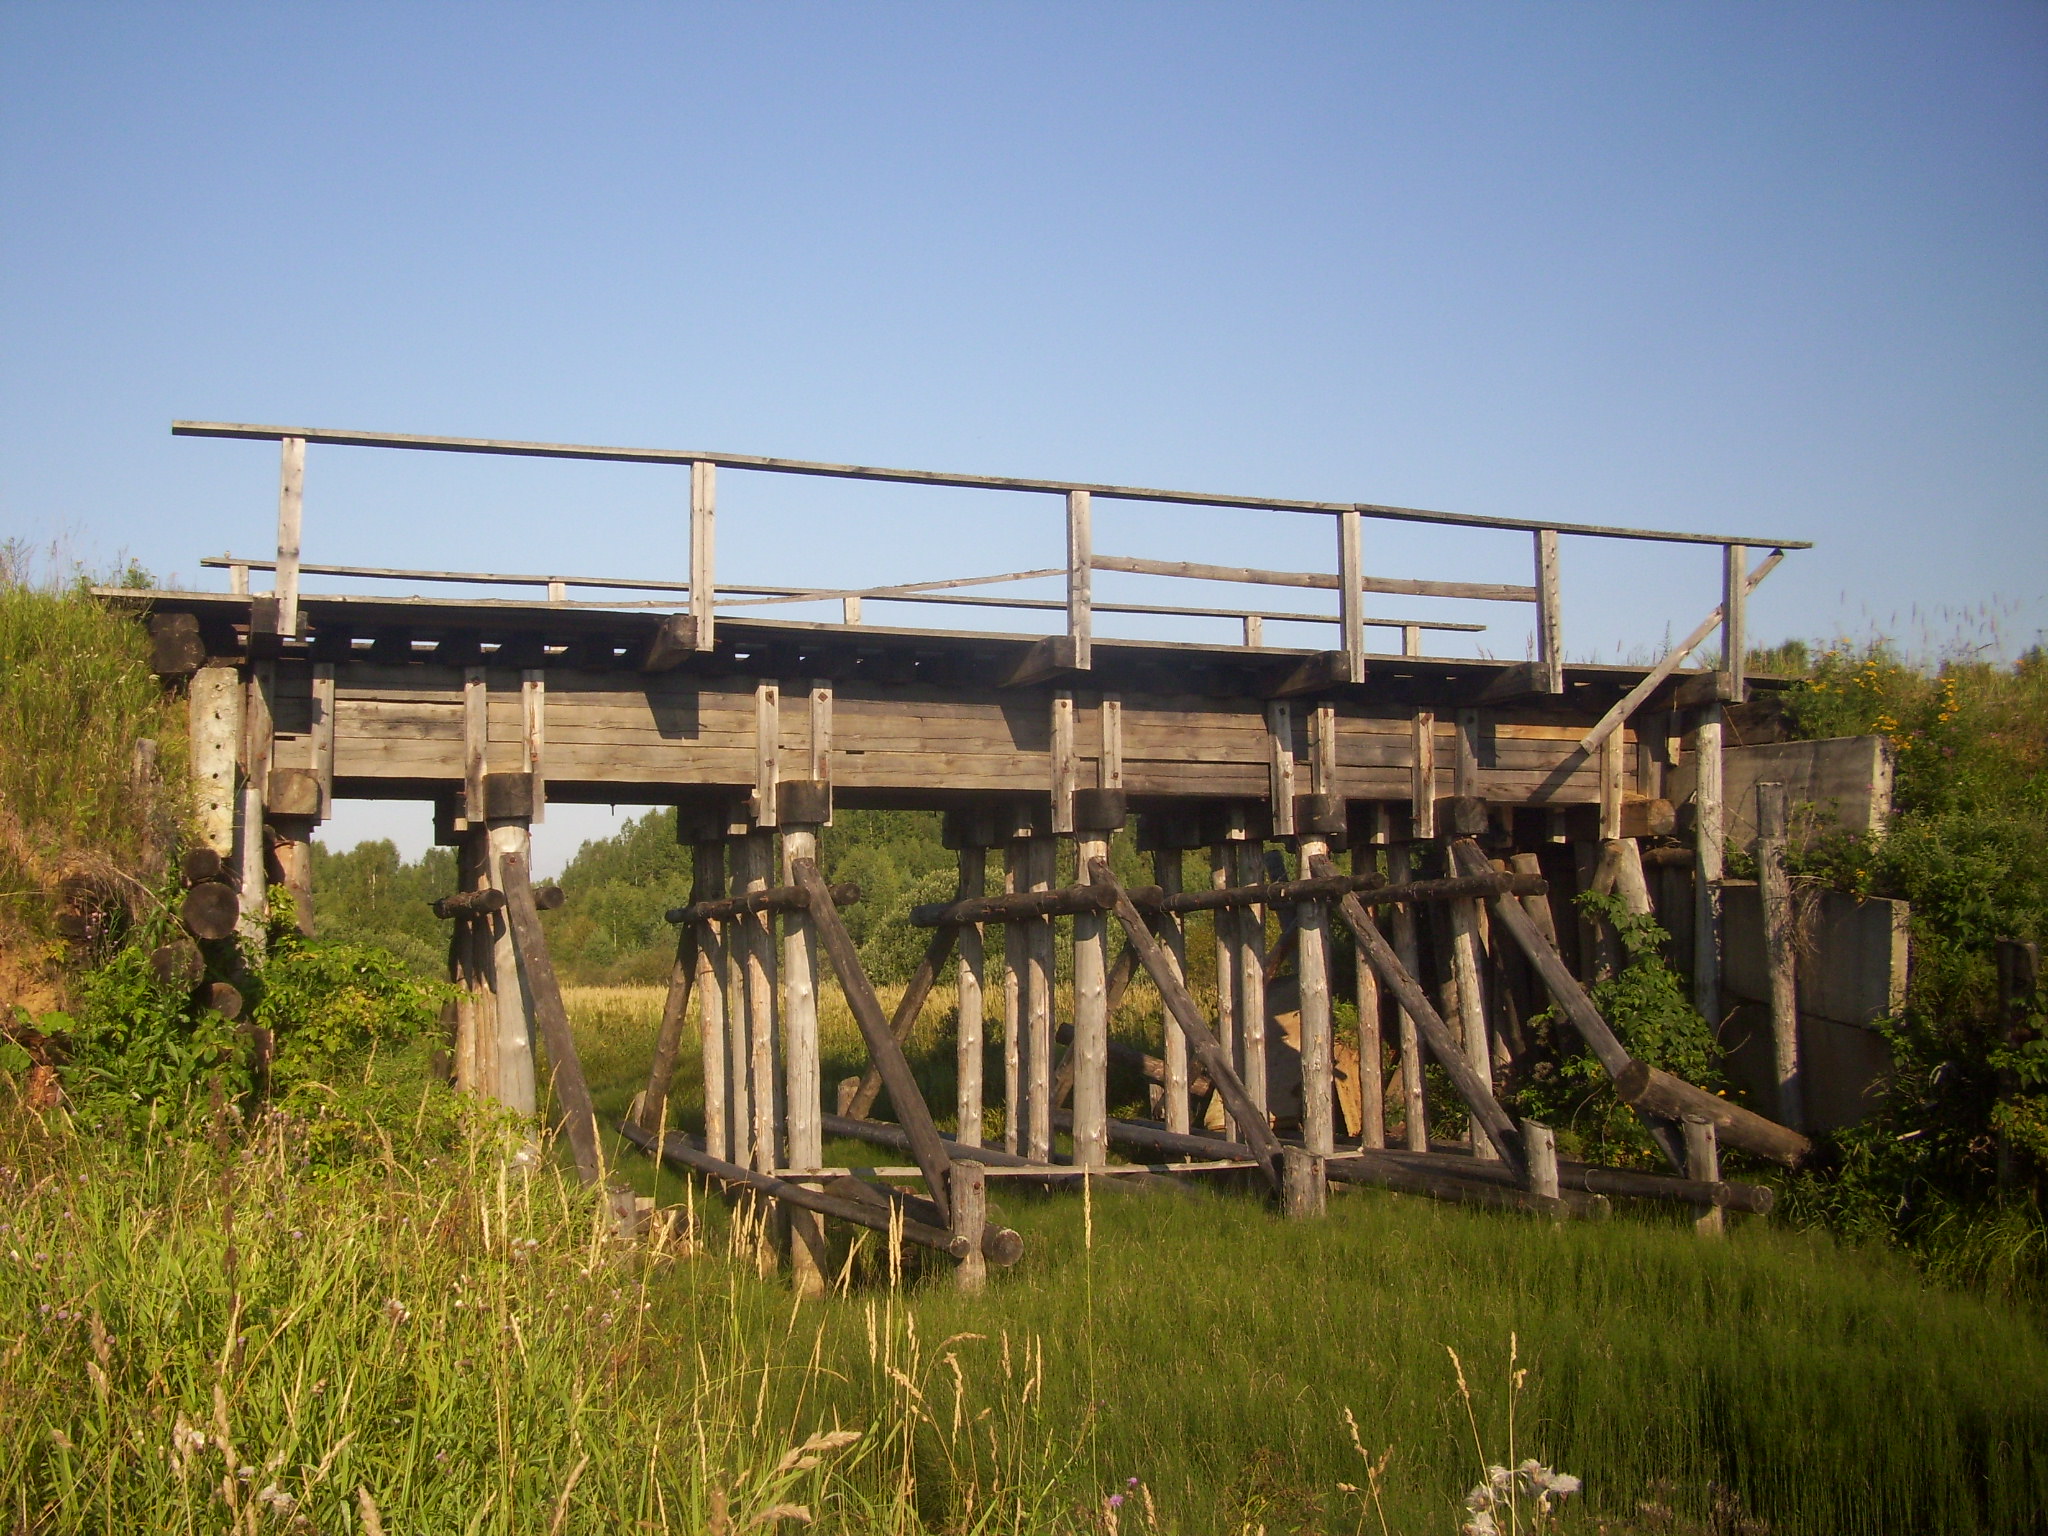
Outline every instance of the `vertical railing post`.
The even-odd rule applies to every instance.
[[[1721,691],[1723,702],[1740,704],[1746,700],[1746,607],[1749,584],[1747,578],[1747,547],[1737,544],[1724,545],[1723,600],[1723,669],[1725,681]]]
[[[305,451],[306,439],[288,436],[281,440],[281,466],[277,548],[274,585],[278,606],[278,634],[289,637],[298,634],[300,562]]]
[[[1723,875],[1724,831],[1722,751],[1723,723],[1721,704],[1709,704],[1700,711],[1695,730],[1695,823],[1693,996],[1695,1009],[1717,1030],[1720,1023],[1720,980],[1722,948],[1720,883]]]
[[[716,491],[716,464],[698,459],[691,466],[689,611],[693,621],[695,650],[708,651],[714,647],[714,608],[715,604],[714,569]]]
[[[1073,652],[1072,667],[1086,671],[1092,664],[1092,499],[1089,492],[1076,490],[1067,493],[1067,626]]]
[[[1565,691],[1561,625],[1561,594],[1558,535],[1553,529],[1538,529],[1535,534],[1535,569],[1538,609],[1537,644],[1540,691],[1551,694],[1561,694]]]
[[[1348,679],[1354,683],[1364,680],[1365,666],[1361,516],[1354,507],[1339,513],[1339,555],[1341,647],[1347,658]]]

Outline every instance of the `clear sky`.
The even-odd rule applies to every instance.
[[[0,4],[0,533],[213,586],[201,553],[263,553],[274,535],[275,448],[169,438],[174,417],[682,447],[1419,506],[1811,539],[1757,594],[1758,637],[1891,634],[1917,649],[1960,643],[2016,655],[2048,626],[2048,4],[806,5]],[[686,562],[686,475],[315,448],[308,463],[307,559],[449,568],[678,575]],[[828,583],[939,577],[1055,563],[1062,529],[1056,502],[728,475],[721,487],[720,573],[736,581]],[[1566,541],[1566,646],[1585,659],[1648,655],[1716,601],[1712,554]],[[1103,510],[1097,546],[1122,554],[1276,565],[1329,559],[1322,519]],[[1527,581],[1527,538],[1368,525],[1368,568],[1383,574]],[[1529,610],[1386,602],[1382,611],[1479,618],[1489,653],[1524,655]],[[1101,593],[1168,602],[1199,594],[1103,577]],[[333,832],[425,828],[353,812]]]

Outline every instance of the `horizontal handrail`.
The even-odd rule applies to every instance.
[[[1136,487],[1086,482],[877,467],[700,450],[669,450],[179,420],[172,425],[173,435],[283,442],[289,440],[347,446],[632,463],[688,465],[700,463],[763,472],[971,489],[1064,494],[1080,493],[1107,499],[1186,505],[1338,515],[1352,513],[1377,519],[1529,532],[1674,543],[1803,549],[1811,543],[1774,537],[1705,534],[1458,513],[1380,504],[1288,499]]]
[[[1061,568],[1012,575],[862,589],[812,589],[792,587],[739,585],[719,588],[715,603],[722,609],[750,606],[746,599],[758,597],[777,604],[855,599],[912,604],[969,606],[1034,611],[1064,611],[1067,605],[1059,599],[981,596],[927,590],[931,588],[1062,575]],[[382,580],[407,580],[462,585],[496,585],[553,586],[688,593],[688,583],[654,580],[458,572],[303,563],[297,568],[303,574]],[[1192,617],[1296,623],[1338,624],[1342,617],[1337,614],[1250,609],[1097,602],[1096,611],[1145,616]],[[1486,624],[1368,616],[1362,622],[1368,627],[1460,633],[1482,633]],[[276,560],[228,555],[201,558],[202,568],[275,571]],[[671,608],[668,602],[553,602],[551,606],[578,608]]]

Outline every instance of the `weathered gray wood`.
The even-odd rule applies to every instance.
[[[1522,906],[1509,896],[1491,898],[1490,912],[1525,954],[1550,994],[1620,1090],[1621,1077],[1637,1066],[1550,941],[1543,936]],[[1669,1119],[1638,1105],[1639,1117],[1670,1163],[1682,1173],[1684,1167],[1681,1142]],[[1455,840],[1451,849],[1457,869],[1476,872],[1489,867],[1482,852],[1468,839]]]
[[[1804,1126],[1804,1099],[1799,1056],[1795,907],[1786,862],[1788,817],[1787,789],[1782,782],[1763,781],[1756,784],[1758,836],[1752,845],[1762,907],[1772,1041],[1773,1080],[1778,1121],[1796,1130]]]
[[[727,1184],[747,1189],[787,1204],[887,1234],[896,1234],[904,1241],[962,1258],[966,1251],[966,1241],[948,1229],[906,1219],[886,1206],[844,1199],[775,1176],[718,1159],[692,1145],[685,1135],[673,1131],[661,1146],[659,1156],[681,1169],[707,1174]],[[655,1151],[654,1136],[629,1120],[619,1127],[622,1136],[644,1151]]]
[[[431,909],[437,918],[450,919],[462,916],[486,916],[503,910],[506,899],[502,891],[493,889],[459,891],[451,896],[439,898],[431,903]]]
[[[1078,766],[1075,737],[1075,707],[1073,694],[1060,690],[1052,695],[1050,703],[1050,756],[1051,830],[1058,835],[1074,832],[1074,797],[1078,782]]]
[[[1176,1028],[1164,1027],[1162,1041],[1163,1063],[1164,1116],[1169,1129],[1186,1133],[1191,1127],[1189,1064],[1186,1039]],[[1169,909],[1160,921],[1159,934],[1168,963],[1184,986],[1187,974],[1186,939],[1183,922]],[[1183,851],[1177,848],[1160,848],[1154,852],[1154,879],[1164,897],[1180,894],[1183,882]]]
[[[1235,956],[1237,982],[1241,1072],[1248,1097],[1264,1116],[1270,1112],[1268,1068],[1265,950],[1266,910],[1262,905],[1241,910]],[[1264,844],[1246,841],[1232,844],[1239,887],[1256,883],[1265,873]]]
[[[1004,944],[1003,1043],[1004,1057],[1004,1116],[1003,1149],[1010,1155],[1022,1154],[1024,1143],[1023,1067],[1026,988],[1025,932],[1022,924],[1003,925]],[[1029,887],[1026,846],[1022,840],[1012,840],[1005,848],[1004,895],[1018,895]]]
[[[546,797],[546,671],[540,668],[528,668],[521,672],[521,771],[530,777],[531,819],[536,823],[544,820]]]
[[[809,896],[800,887],[786,884],[777,886],[763,886],[740,895],[697,901],[664,913],[664,920],[670,924],[687,925],[709,922],[725,922],[744,916],[769,912],[799,912],[808,908]],[[847,882],[830,887],[835,903],[841,907],[856,904],[863,894],[857,883]]]
[[[225,859],[232,858],[238,805],[237,773],[244,701],[238,670],[230,666],[201,666],[188,685],[188,731],[196,831],[201,843]]]
[[[1411,837],[1424,841],[1435,836],[1436,799],[1435,742],[1435,715],[1433,710],[1418,708],[1412,714],[1411,799]]]
[[[1811,1143],[1805,1136],[1670,1074],[1633,1061],[1615,1081],[1617,1095],[1637,1110],[1680,1124],[1686,1114],[1697,1114],[1712,1122],[1721,1141],[1791,1167],[1800,1166],[1811,1153]],[[1683,1153],[1673,1161],[1684,1171]]]
[[[1701,1115],[1689,1114],[1682,1121],[1686,1153],[1687,1173],[1690,1179],[1712,1185],[1720,1184],[1717,1133],[1712,1122]],[[1695,1220],[1695,1227],[1702,1235],[1719,1236],[1726,1230],[1722,1206],[1712,1205]]]
[[[1483,968],[1479,938],[1480,910],[1476,898],[1451,902],[1450,908],[1452,978],[1455,986],[1460,1029],[1466,1062],[1476,1076],[1491,1083],[1491,1053],[1483,991]],[[1491,1160],[1498,1155],[1492,1142],[1476,1119],[1470,1125],[1470,1137],[1475,1157]]]
[[[776,787],[780,780],[780,733],[779,684],[764,680],[755,687],[755,764],[752,818],[756,826],[764,829],[776,827],[779,809]]]
[[[1341,649],[1348,658],[1350,675],[1355,680],[1364,677],[1365,655],[1361,519],[1354,509],[1338,515],[1338,561]]]
[[[335,713],[335,666],[330,663],[315,663],[311,670],[309,726],[311,767],[319,785],[320,801],[318,816],[323,819],[332,814],[334,778],[336,718]]]
[[[1723,672],[1726,680],[1722,692],[1723,702],[1740,704],[1747,700],[1747,633],[1746,614],[1749,585],[1746,576],[1748,550],[1744,545],[1732,542],[1724,546],[1723,604]]]
[[[1611,840],[1623,837],[1622,820],[1625,789],[1624,770],[1625,758],[1623,737],[1614,733],[1603,743],[1599,753],[1600,834],[1603,839]]]
[[[771,918],[759,911],[735,918],[728,931],[736,940],[747,1022],[748,1075],[752,1117],[750,1140],[754,1168],[765,1171],[781,1165],[781,1143],[784,1109],[776,1056],[778,990],[775,983],[775,960]],[[772,836],[756,830],[733,842],[734,882],[748,895],[768,890],[773,864]]]
[[[1415,1152],[1428,1150],[1427,1109],[1418,1019],[1402,1004],[1399,994],[1395,994],[1404,1112],[1404,1145]],[[1398,957],[1411,976],[1420,971],[1419,944],[1414,906],[1401,902],[1392,907],[1392,945]],[[1389,849],[1389,875],[1397,889],[1410,883],[1414,844],[1400,842]],[[1360,958],[1378,975],[1378,969],[1371,966],[1368,944],[1359,943]]]
[[[984,1102],[984,1024],[985,949],[982,927],[966,923],[955,930],[957,950],[956,1105],[957,1139],[965,1145],[979,1146],[983,1138]],[[958,893],[962,898],[983,893],[986,881],[986,849],[976,845],[960,848]]]
[[[1276,1192],[1279,1186],[1279,1147],[1261,1108],[1255,1105],[1225,1054],[1135,907],[1124,897],[1115,909],[1129,941],[1160,993],[1167,1010],[1229,1106],[1253,1155],[1257,1158]],[[1112,886],[1121,896],[1123,889],[1105,860],[1100,860],[1090,868],[1095,883]]]
[[[1291,1145],[1282,1148],[1282,1203],[1285,1214],[1294,1219],[1318,1217],[1326,1214],[1327,1196],[1325,1155]]]
[[[1693,996],[1695,1009],[1715,1028],[1721,1024],[1720,982],[1722,936],[1720,883],[1723,875],[1724,831],[1722,740],[1722,707],[1714,703],[1699,712],[1695,733],[1696,769],[1694,800],[1694,852]]]
[[[910,1137],[912,1154],[925,1176],[932,1200],[950,1215],[949,1161],[908,1063],[883,1014],[851,939],[812,860],[804,858],[792,862],[791,874],[811,895],[809,913],[876,1064],[880,1067],[896,1115]]]
[[[1385,1146],[1385,1073],[1380,990],[1377,977],[1360,948],[1354,947],[1354,982],[1359,1032],[1359,1055],[1361,1124],[1351,1128],[1363,1149],[1377,1149]],[[1374,873],[1375,850],[1367,845],[1352,850],[1353,879]]]
[[[670,450],[176,420],[171,429],[176,436],[268,440],[294,435],[310,442],[414,450],[679,465],[700,461],[721,466],[791,474],[1006,491],[1063,493],[1083,489],[1098,498],[1220,507],[1339,514],[1354,510],[1367,517],[1523,531],[1549,527],[1563,533],[1675,543],[1720,544],[1735,542],[1764,547],[1811,548],[1811,543],[1718,534],[1676,533],[1623,527],[1461,514],[1360,502],[1321,502],[1153,489],[1095,483],[886,468],[694,450]]]
[[[236,846],[241,906],[239,929],[243,945],[259,955],[264,945],[267,898],[267,872],[264,798],[270,772],[274,738],[273,703],[275,692],[275,662],[259,661],[252,665],[246,686],[242,720],[244,739],[242,755],[244,771],[240,794]]]
[[[1222,566],[1192,562],[1167,561],[1097,554],[1093,562],[1096,569],[1188,579],[1323,590],[1339,590],[1340,577],[1330,574]],[[1363,592],[1494,601],[1535,602],[1535,588],[1505,584],[1415,580],[1360,576],[1358,589]]]
[[[1067,524],[1067,632],[1073,646],[1074,666],[1085,671],[1092,665],[1092,526],[1090,493],[1084,490],[1070,490],[1066,496]]]
[[[281,439],[281,460],[277,552],[275,574],[279,634],[295,637],[300,631],[299,610],[300,565],[305,452],[306,444],[304,437],[288,436]]]
[[[506,914],[516,943],[521,970],[548,1053],[552,1088],[563,1128],[571,1144],[580,1177],[585,1186],[596,1185],[603,1175],[594,1112],[530,885],[524,850],[504,852],[499,859],[499,875],[507,899]]]
[[[1579,743],[1579,751],[1590,754],[1611,734],[1619,729],[1723,622],[1724,608],[1717,605],[1693,632],[1667,653],[1650,672],[1604,715]],[[1746,590],[1753,593],[1756,587],[1784,558],[1784,550],[1773,551],[1746,579]]]
[[[180,907],[180,921],[186,932],[199,941],[218,941],[226,939],[235,933],[241,910],[240,898],[232,884],[209,882],[193,886],[183,897]]]
[[[1484,1074],[1473,1070],[1458,1040],[1431,1006],[1420,986],[1369,920],[1355,896],[1346,895],[1337,908],[1384,985],[1392,992],[1416,1025],[1464,1101],[1475,1125],[1487,1135],[1499,1160],[1520,1176],[1525,1166],[1514,1124],[1500,1107]]]
[[[486,668],[477,666],[464,669],[462,685],[462,776],[464,785],[462,815],[471,824],[481,824],[487,817],[484,795],[484,782],[488,767],[488,685]]]
[[[1300,997],[1300,1059],[1302,1102],[1302,1136],[1309,1152],[1321,1157],[1335,1152],[1334,1101],[1334,1051],[1327,904],[1314,899],[1296,907],[1296,964]],[[1298,843],[1302,874],[1329,853],[1325,838],[1304,835]]]
[[[806,903],[806,910],[791,912],[784,917],[782,956],[784,1075],[787,1108],[785,1166],[802,1171],[822,1165],[822,1141],[818,1117],[823,1113],[817,997],[817,952],[819,920]],[[782,847],[784,878],[797,884],[799,869],[815,868],[817,839],[815,827],[789,825],[783,830]]]
[[[1284,838],[1294,836],[1294,804],[1296,792],[1296,773],[1294,749],[1295,712],[1292,705],[1284,700],[1274,700],[1266,706],[1269,741],[1269,800],[1272,808],[1273,836]]]
[[[1053,1007],[1056,972],[1054,951],[1055,931],[1050,919],[1040,918],[1024,924],[1027,973],[1024,1074],[1028,1113],[1023,1151],[1035,1161],[1049,1161],[1052,1144]],[[1026,844],[1031,890],[1047,892],[1055,879],[1057,846],[1051,838],[1035,838]]]
[[[1528,1187],[1531,1193],[1545,1198],[1558,1199],[1560,1192],[1559,1172],[1554,1133],[1550,1128],[1534,1121],[1525,1119],[1521,1124],[1523,1143],[1528,1158]]]
[[[962,1292],[977,1293],[985,1287],[987,1266],[984,1247],[988,1228],[986,1178],[985,1169],[979,1163],[959,1162],[950,1169],[950,1231],[965,1250],[956,1271],[956,1285]]]
[[[1238,1048],[1237,1011],[1238,978],[1235,961],[1240,910],[1234,907],[1215,909],[1212,926],[1217,992],[1217,1015],[1216,1034],[1226,1058],[1235,1062]],[[1232,874],[1234,859],[1229,842],[1218,842],[1211,848],[1211,890],[1219,893],[1234,885]],[[1236,1132],[1227,1107],[1217,1095],[1217,1106],[1223,1109],[1222,1127],[1226,1134],[1234,1136]]]
[[[1107,991],[1107,935],[1105,918],[1100,910],[1076,915],[1073,928],[1074,1052],[1073,1132],[1075,1163],[1085,1167],[1100,1167],[1108,1161],[1108,1144],[1104,1128],[1107,1118],[1109,1009]],[[1077,867],[1084,879],[1095,861],[1108,858],[1109,844],[1106,838],[1085,834],[1075,839]]]
[[[715,648],[715,552],[716,464],[705,459],[691,460],[689,613],[693,623],[693,643],[700,652]]]
[[[962,1267],[978,1259],[986,1266],[1010,1267],[1021,1258],[1025,1247],[1020,1233],[988,1221],[986,1209],[986,1166],[978,1162],[956,1160],[953,1173],[955,1217],[949,1229],[968,1238],[974,1245]],[[820,1186],[826,1194],[885,1209],[900,1209],[913,1219],[934,1227],[943,1225],[937,1206],[927,1199],[880,1181],[893,1171],[878,1169],[857,1174],[841,1174],[825,1180]],[[961,1208],[961,1170],[972,1167],[980,1176],[980,1193],[974,1197],[979,1206],[979,1217]]]
[[[1541,691],[1555,696],[1565,691],[1563,647],[1561,629],[1561,596],[1558,536],[1555,530],[1543,529],[1535,533],[1535,557],[1538,612],[1537,643],[1537,663],[1541,673]]]

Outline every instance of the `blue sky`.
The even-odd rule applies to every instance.
[[[176,416],[688,447],[1811,538],[1758,594],[1759,636],[1890,633],[1919,648],[1957,641],[2016,653],[2048,623],[2048,6],[1983,4],[1202,6],[55,5],[0,7],[0,530],[102,563],[122,551],[193,585],[201,553],[262,551],[273,534],[275,449],[169,438]],[[686,559],[686,477],[668,471],[313,450],[306,489],[308,559],[433,567],[678,574]],[[1049,501],[729,475],[722,487],[720,570],[735,580],[845,583],[1053,564],[1061,521]],[[1648,654],[1716,600],[1711,554],[1566,541],[1567,647],[1589,659]],[[1281,565],[1328,560],[1321,519],[1105,511],[1099,547],[1155,556]],[[1526,539],[1369,525],[1368,567],[1388,574],[1526,581]],[[1450,611],[1494,625],[1477,645],[1523,655],[1527,609]],[[1152,601],[1193,595],[1106,577],[1103,590]],[[357,815],[336,834],[400,824]]]

